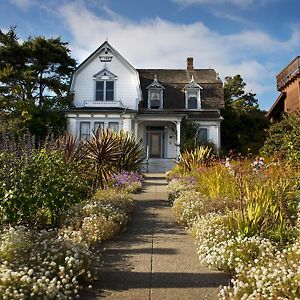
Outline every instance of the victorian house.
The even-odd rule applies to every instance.
[[[83,139],[89,139],[93,131],[100,127],[132,132],[138,139],[142,139],[145,150],[145,155],[150,158],[177,158],[179,154],[179,147],[181,139],[181,123],[183,119],[189,119],[195,121],[198,125],[197,139],[214,143],[219,150],[220,146],[220,126],[222,118],[219,110],[224,106],[223,85],[214,69],[194,69],[193,58],[187,58],[186,69],[136,69],[120,54],[108,42],[104,42],[100,47],[78,66],[73,75],[71,86],[71,91],[74,95],[74,108],[67,111],[68,131]]]

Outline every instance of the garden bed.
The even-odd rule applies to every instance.
[[[203,161],[188,170],[183,170],[180,164],[168,174],[169,184],[169,191],[174,199],[172,210],[178,221],[181,225],[186,227],[195,240],[200,261],[208,266],[230,273],[232,277],[232,285],[222,288],[219,295],[221,299],[295,299],[300,297],[300,280],[299,276],[300,262],[299,212],[300,194],[300,172],[298,167],[279,163],[264,164],[259,168],[255,168],[251,160],[234,160],[225,166],[224,162],[216,161],[207,163]]]

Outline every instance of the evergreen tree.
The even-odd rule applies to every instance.
[[[246,84],[240,75],[236,75],[233,77],[226,77],[224,85],[224,95],[225,107],[221,112],[224,119],[222,123],[221,138],[223,151],[227,152],[231,150],[245,155],[249,153],[257,154],[264,143],[265,137],[265,131],[268,126],[268,121],[265,116],[265,112],[259,109],[258,101],[255,94],[251,92],[246,93],[245,90]]]
[[[2,119],[13,121],[16,126],[15,130],[28,130],[39,138],[43,138],[50,133],[58,133],[64,129],[65,118],[62,110],[70,106],[71,102],[71,98],[68,94],[68,88],[71,76],[76,64],[75,60],[71,58],[67,43],[62,42],[60,38],[46,38],[41,36],[31,37],[20,43],[14,28],[11,28],[6,34],[0,30],[0,111]]]

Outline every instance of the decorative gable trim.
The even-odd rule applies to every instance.
[[[166,89],[158,82],[156,74],[155,77],[152,83],[145,88],[148,89],[153,88],[156,89]]]
[[[102,70],[93,75],[93,77],[94,79],[109,80],[109,79],[112,80],[116,79],[117,77],[116,75],[106,69],[102,69]]]
[[[191,81],[190,83],[186,85],[183,89],[183,91],[186,91],[188,89],[204,89],[196,82],[195,81],[192,75]]]
[[[203,89],[197,82],[195,82],[193,77],[192,75],[191,81],[189,84],[184,87],[183,91],[185,92],[186,104],[186,109],[191,110],[197,110],[201,108],[201,99],[200,90]]]

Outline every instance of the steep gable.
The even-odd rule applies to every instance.
[[[106,41],[97,49],[84,61],[77,67],[72,77],[71,92],[74,93],[74,105],[79,108],[84,107],[87,103],[91,103],[97,101],[96,96],[96,80],[114,80],[114,101],[120,103],[120,107],[122,107],[136,110],[138,103],[141,99],[141,93],[138,73],[134,67],[117,51]]]

